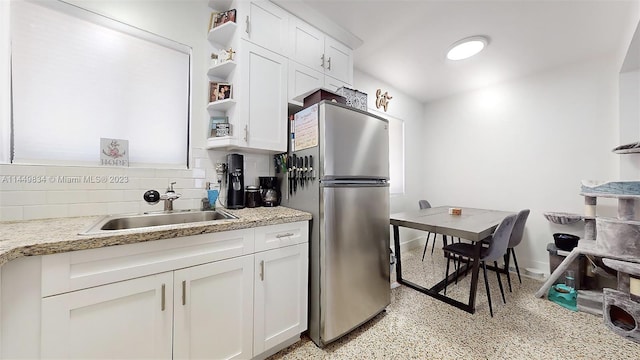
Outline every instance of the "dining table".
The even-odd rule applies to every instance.
[[[480,254],[483,240],[489,237],[504,218],[516,212],[452,206],[439,206],[430,208],[406,212],[390,214],[390,224],[393,228],[394,244],[396,260],[396,274],[398,283],[416,290],[470,313],[474,313],[479,272]],[[471,280],[468,303],[465,303],[441,294],[447,283],[451,283],[468,271],[468,264],[461,264],[458,270],[447,276],[442,280],[430,288],[425,287],[404,279],[402,275],[402,263],[400,245],[400,227],[441,234],[445,245],[447,241],[447,237],[465,239],[475,243],[474,258],[472,262]],[[449,213],[451,209],[461,209],[459,215]],[[500,269],[493,269],[500,272]]]

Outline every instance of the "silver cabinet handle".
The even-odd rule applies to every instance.
[[[183,306],[186,305],[186,281],[182,281],[182,304]]]
[[[264,261],[263,259],[260,263],[260,277],[261,281],[264,281],[264,269],[265,271],[264,265]]]
[[[161,311],[164,311],[165,309],[165,284],[162,284],[161,289]]]
[[[246,17],[246,30],[245,30],[248,35],[250,34],[250,20],[248,14]]]
[[[245,134],[244,139],[245,142],[248,142],[248,125],[245,125],[244,130]]]
[[[325,56],[326,55],[322,54],[321,59],[321,67],[324,68],[325,68]]]
[[[328,65],[327,69],[330,70],[331,70],[331,57],[329,57],[327,61]]]
[[[290,237],[294,235],[293,233],[287,233],[283,234],[280,234],[276,235],[276,239],[277,238]]]

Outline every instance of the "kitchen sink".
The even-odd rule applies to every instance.
[[[199,211],[190,211],[177,211],[156,213],[152,213],[129,215],[108,215],[101,218],[86,230],[80,233],[80,235],[87,235],[112,231],[154,227],[158,226],[221,220],[237,219],[237,217],[221,210]]]

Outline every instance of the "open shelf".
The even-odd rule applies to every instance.
[[[230,109],[231,107],[235,106],[236,102],[234,99],[226,99],[224,100],[220,100],[213,102],[209,103],[207,106],[207,110],[210,111],[226,111]]]
[[[208,34],[208,40],[223,47],[228,46],[232,38],[235,31],[236,31],[237,25],[235,22],[227,22],[210,30]]]
[[[225,80],[235,68],[237,64],[234,60],[230,60],[218,64],[209,68],[207,75],[221,79]]]
[[[208,5],[209,7],[218,11],[222,11],[226,9],[229,9],[232,3],[232,0],[208,0]]]
[[[211,137],[207,139],[206,146],[207,149],[227,148],[231,148],[237,146],[236,143],[236,139],[232,136],[223,136],[221,137]]]

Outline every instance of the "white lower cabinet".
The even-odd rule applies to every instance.
[[[176,271],[174,286],[174,359],[247,359],[252,357],[253,283],[254,272],[253,255],[193,267]]]
[[[135,358],[172,359],[172,343],[173,299],[172,295],[173,281],[173,273],[163,273],[155,275],[101,286],[49,297],[42,299],[41,335],[41,358],[76,359],[119,358]]]
[[[256,276],[255,280],[254,353],[261,353],[299,334],[307,329],[307,292],[308,244],[305,243],[262,252],[255,255]]]
[[[231,237],[219,232],[209,244],[202,235],[148,243],[149,253],[141,253],[141,244],[90,250],[70,256],[54,255],[42,263],[42,274],[52,273],[55,268],[72,270],[58,272],[59,276],[43,277],[42,289],[55,288],[46,283],[64,284],[80,269],[84,277],[89,269],[100,269],[101,276],[88,280],[84,288],[44,297],[41,301],[41,328],[40,353],[42,358],[92,359],[98,358],[175,359],[248,359],[268,355],[288,345],[307,329],[308,222],[299,222],[255,228],[243,233],[243,240],[233,242],[253,253],[189,266],[190,261],[198,261],[206,249],[214,254],[220,253],[217,243],[230,244]],[[109,283],[105,279],[122,277],[123,268],[139,274],[157,269],[172,270]],[[173,254],[180,253],[180,248],[191,249],[197,239],[199,251],[184,251],[184,256],[166,256],[169,248]],[[80,262],[84,259],[93,259],[88,262]]]

